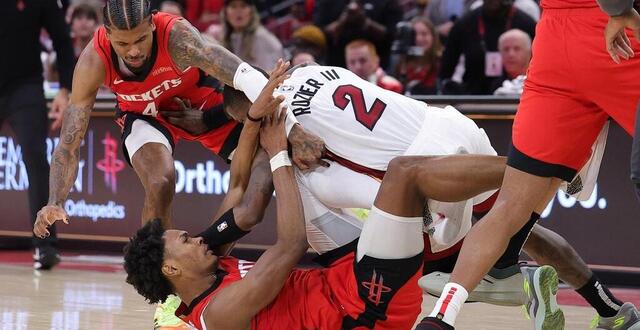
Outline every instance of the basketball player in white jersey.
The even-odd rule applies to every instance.
[[[366,82],[347,70],[335,67],[307,66],[296,69],[277,91],[285,96],[290,109],[304,129],[324,139],[331,167],[297,172],[304,206],[308,238],[311,246],[321,254],[345,245],[359,237],[363,222],[345,213],[345,208],[371,208],[382,177],[390,160],[401,155],[427,155],[482,154],[492,156],[497,155],[483,130],[477,127],[474,122],[451,107],[443,109],[428,106],[424,103],[384,90]],[[471,226],[472,206],[485,200],[492,192],[465,201],[448,203],[429,200],[425,232],[429,233],[425,258],[455,256],[462,239]],[[469,189],[472,180],[495,180],[497,186],[504,170],[504,158],[486,157],[487,165],[479,168],[473,164],[462,164],[454,160],[432,159],[416,158],[416,164],[431,161],[437,167],[457,171],[457,175],[444,177],[453,181],[441,181],[447,189]],[[254,120],[246,115],[249,104],[242,94],[226,87],[224,93],[226,112],[239,121]],[[549,238],[549,231],[540,227],[533,236],[543,243],[531,245],[540,249],[561,245],[566,252],[567,242],[558,237]],[[554,262],[564,263],[563,270],[581,274],[590,273],[584,264],[572,260],[576,253],[569,247],[571,253],[566,253]],[[523,233],[520,244],[515,244],[515,261],[527,234],[537,219],[533,219],[530,227]],[[495,178],[485,175],[493,171]],[[518,301],[513,294],[510,302]],[[566,279],[576,276],[568,273]],[[531,253],[543,257],[543,253]],[[458,178],[466,178],[463,183]],[[487,172],[476,172],[483,169]]]
[[[472,121],[451,107],[443,109],[428,106],[423,103],[377,87],[364,81],[346,69],[336,67],[306,66],[297,68],[276,92],[285,96],[291,111],[304,129],[323,138],[329,159],[342,166],[333,166],[298,173],[298,177],[304,186],[303,195],[314,197],[324,205],[337,212],[342,208],[370,208],[379,186],[379,182],[391,158],[404,155],[433,155],[472,154],[496,155],[485,133]],[[347,220],[353,228],[349,229],[339,224],[340,237],[333,237],[333,232],[327,223],[318,224],[312,221],[322,217],[322,213],[314,214],[314,207],[308,207],[311,198],[306,198],[305,205],[311,247],[322,253],[343,245],[358,237],[362,223],[355,219]],[[227,88],[224,95],[229,115],[242,122],[246,117],[240,102],[241,96]],[[462,207],[469,216],[469,222],[461,226],[456,233],[447,232],[442,243],[437,249],[445,249],[458,242],[470,225],[471,203],[463,202]],[[476,200],[481,201],[492,194],[488,193]],[[332,221],[344,223],[342,219]],[[322,230],[329,227],[328,233]],[[436,213],[438,208],[431,208]],[[361,174],[354,173],[354,169]]]

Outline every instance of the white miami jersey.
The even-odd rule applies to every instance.
[[[289,107],[299,122],[306,130],[323,138],[328,150],[338,156],[365,167],[376,170],[385,171],[389,162],[395,157],[403,155],[414,141],[423,125],[427,109],[427,104],[381,88],[362,79],[353,73],[343,68],[326,66],[307,66],[296,69],[276,92],[283,94]]]

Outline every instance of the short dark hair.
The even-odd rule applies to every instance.
[[[251,103],[250,101],[242,91],[236,89],[229,85],[225,85],[223,89],[223,99],[225,111],[229,107],[237,111],[239,110],[243,103]]]
[[[80,4],[76,6],[73,9],[71,16],[71,21],[75,20],[76,18],[85,17],[91,20],[98,21],[98,16],[96,8],[88,4]]]
[[[163,301],[174,292],[172,285],[162,272],[162,268],[165,244],[163,238],[164,230],[161,225],[160,219],[153,219],[136,232],[124,249],[124,268],[127,273],[126,282],[132,285],[137,291],[141,295],[151,304]]]
[[[120,30],[129,30],[133,29],[139,25],[144,21],[151,16],[151,11],[150,0],[107,0],[103,10],[104,22],[105,27],[109,28],[114,27]]]

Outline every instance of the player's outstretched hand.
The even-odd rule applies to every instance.
[[[203,121],[203,111],[191,107],[190,99],[181,99],[177,97],[173,97],[174,101],[178,104],[179,108],[178,110],[161,110],[160,114],[171,124],[186,131],[192,135],[199,135],[208,131],[209,129]]]
[[[257,120],[261,119],[267,115],[273,113],[277,107],[273,107],[274,100],[278,100],[278,105],[284,100],[284,96],[274,97],[274,90],[281,85],[283,81],[289,77],[286,72],[289,67],[290,63],[279,59],[267,83],[258,97],[249,110],[247,118]]]
[[[285,130],[286,109],[281,109],[263,119],[260,134],[260,143],[262,147],[271,158],[282,150],[287,150],[287,140]]]
[[[615,63],[620,63],[620,58],[627,60],[635,55],[628,37],[625,32],[625,28],[630,28],[633,32],[636,40],[640,41],[640,16],[635,9],[632,9],[628,12],[618,16],[610,17],[609,21],[604,32],[607,50]]]
[[[67,214],[62,207],[55,205],[47,205],[42,208],[37,214],[37,218],[35,223],[33,231],[36,236],[42,238],[48,237],[50,234],[47,228],[53,224],[57,221],[62,220],[65,224],[69,224],[69,218]]]
[[[305,130],[297,123],[292,129],[289,135],[288,139],[291,144],[292,150],[292,159],[296,166],[301,170],[305,170],[314,168],[318,166],[328,167],[329,163],[321,159],[325,156],[326,149],[323,139]]]

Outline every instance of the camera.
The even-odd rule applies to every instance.
[[[406,21],[401,21],[396,25],[396,29],[395,38],[392,44],[391,48],[392,54],[400,55],[417,56],[422,56],[424,53],[424,49],[415,45],[416,36],[415,35],[415,31],[411,23]]]

